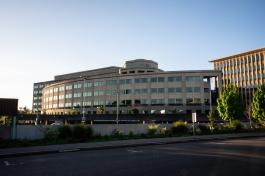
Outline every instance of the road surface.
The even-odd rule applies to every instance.
[[[142,176],[202,176],[265,176],[265,137],[260,138],[251,138],[227,140],[182,143],[165,145],[159,145],[143,147],[126,148],[88,151],[69,152],[53,154],[30,156],[26,156],[14,158],[4,158],[0,159],[0,170],[1,176],[12,176],[16,175],[23,176],[50,176],[54,175],[59,176],[78,175],[95,176],[134,176],[132,175]]]

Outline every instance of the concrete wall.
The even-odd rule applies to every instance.
[[[118,126],[115,124],[95,124],[92,126],[94,134],[106,135],[110,135],[115,129],[122,132],[124,134],[128,134],[131,132],[130,131],[134,133],[135,134],[147,133],[147,130],[148,124],[119,124]],[[18,125],[17,128],[17,139],[29,139],[27,140],[39,139],[43,138],[45,129],[52,126],[43,126],[25,125]],[[159,129],[165,127],[170,128],[171,126],[171,124],[160,124],[159,127]]]

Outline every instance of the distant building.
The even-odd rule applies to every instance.
[[[135,60],[127,61],[123,67],[110,67],[73,73],[55,76],[54,81],[43,82],[34,84],[33,101],[33,110],[45,112],[48,114],[66,114],[74,109],[81,113],[84,111],[87,114],[96,114],[99,106],[103,106],[105,114],[115,114],[117,110],[116,107],[118,103],[120,113],[126,114],[135,108],[140,114],[153,113],[169,113],[174,110],[175,112],[189,113],[193,112],[202,113],[209,111],[210,107],[210,78],[215,78],[216,82],[216,88],[221,90],[221,72],[212,70],[175,71],[164,71],[158,68],[158,64],[151,60],[137,59]]]
[[[233,84],[238,87],[239,92],[246,105],[250,103],[253,91],[255,91],[259,85],[265,84],[265,68],[264,70],[265,62],[264,58],[265,52],[265,48],[262,48],[254,50],[234,55],[215,59],[211,61],[214,65],[214,69],[222,72],[222,83],[223,87],[229,84]]]

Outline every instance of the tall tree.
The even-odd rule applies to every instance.
[[[252,114],[253,118],[259,121],[260,122],[264,122],[265,120],[265,86],[264,84],[262,85],[254,92],[252,102]]]
[[[238,96],[236,87],[233,85],[228,85],[228,86],[224,88],[222,92],[220,97],[217,100],[217,105],[218,103],[217,109],[220,116],[224,121],[230,121],[230,124],[232,120],[240,119],[243,115],[244,110],[243,105],[239,96]]]

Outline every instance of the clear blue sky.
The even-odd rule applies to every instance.
[[[212,69],[212,65],[208,61],[212,59],[258,48],[265,46],[265,1],[261,0],[174,0],[97,0],[93,1],[87,0],[0,0],[0,87],[0,97],[19,98],[19,106],[27,106],[31,108],[33,83],[53,79],[54,75],[109,66],[122,66],[125,60],[140,58],[152,59],[158,62],[161,68],[165,70]]]

